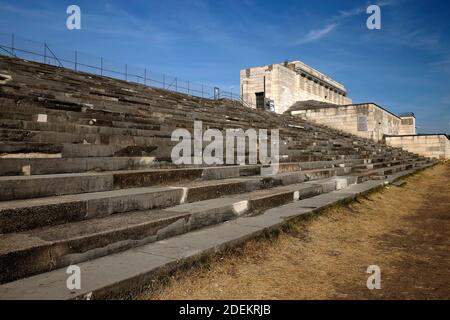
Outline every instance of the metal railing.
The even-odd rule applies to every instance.
[[[48,44],[24,38],[17,37],[13,34],[0,33],[0,55],[5,55],[15,57],[77,71],[109,77],[145,85],[151,87],[160,88],[171,91],[209,99],[228,99],[246,105],[240,95],[230,90],[222,90],[218,87],[201,84],[163,73],[154,72],[147,68],[137,67],[126,64],[116,63],[97,56],[86,54],[77,50],[71,51],[64,49],[57,49],[52,45],[53,51]]]

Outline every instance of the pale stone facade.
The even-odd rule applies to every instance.
[[[416,120],[414,115],[410,115],[404,116],[400,115],[401,120],[400,135],[414,135],[417,133],[416,130]]]
[[[396,147],[400,147],[408,151],[427,157],[441,159],[450,159],[450,140],[445,134],[423,135],[416,135],[416,120],[413,114],[398,116],[373,103],[357,104],[341,106],[308,101],[294,104],[289,111],[290,114],[320,124],[353,134],[360,137],[372,139],[376,141],[384,141],[389,145]]]
[[[450,140],[446,135],[442,134],[436,134],[432,135],[414,135],[400,136],[386,137],[386,144],[396,147],[400,147],[408,151],[427,157],[441,159],[450,159]]]
[[[346,88],[340,83],[299,61],[294,61],[245,69],[240,72],[241,95],[244,105],[251,108],[268,109],[280,114],[286,112],[310,121],[365,138],[371,139],[378,142],[383,141],[390,145],[403,148],[411,152],[428,157],[442,159],[450,159],[450,139],[445,135],[416,135],[416,119],[412,112],[398,116],[374,103],[352,104],[352,100],[348,97]]]
[[[311,107],[305,106],[303,110],[294,110],[290,112],[293,115],[324,125],[353,134],[360,137],[372,139],[376,141],[381,141],[385,135],[401,135],[402,119],[390,112],[373,103],[366,103],[364,104],[358,104],[339,106],[327,105]]]
[[[295,61],[279,64],[275,64],[241,70],[240,74],[241,94],[243,100],[246,105],[252,108],[263,108],[267,106],[267,102],[272,102],[273,110],[278,113],[283,113],[289,109],[295,102],[300,101],[314,100],[342,105],[349,104],[353,101],[347,97],[347,89],[341,84],[327,76],[299,61]]]

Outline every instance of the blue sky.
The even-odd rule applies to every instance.
[[[383,0],[369,2],[353,0],[338,1],[324,0],[318,1],[216,0],[156,1],[151,0],[121,1],[104,0],[96,1],[0,1],[0,32],[5,33],[15,32],[16,36],[47,42],[55,49],[65,48],[69,53],[75,49],[97,56],[102,56],[111,60],[170,74],[194,81],[239,91],[239,70],[248,67],[282,62],[286,60],[301,60],[344,84],[354,102],[374,102],[397,113],[407,111],[415,112],[418,122],[419,132],[450,132],[450,1],[434,1]],[[381,6],[382,30],[369,31],[366,26],[366,6],[377,3]],[[82,14],[82,29],[70,31],[66,28],[66,7],[71,4],[79,4]]]

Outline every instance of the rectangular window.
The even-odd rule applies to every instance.
[[[402,119],[401,122],[402,125],[413,125],[413,119]]]
[[[357,119],[357,130],[360,131],[368,131],[367,116],[367,115],[362,114],[358,114]]]
[[[257,92],[259,93],[255,93],[256,97],[256,105],[257,109],[265,110],[265,93],[263,92]]]

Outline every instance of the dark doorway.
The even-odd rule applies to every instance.
[[[257,109],[265,110],[265,93],[263,92],[257,92],[256,94],[255,92],[256,98],[256,105]]]

